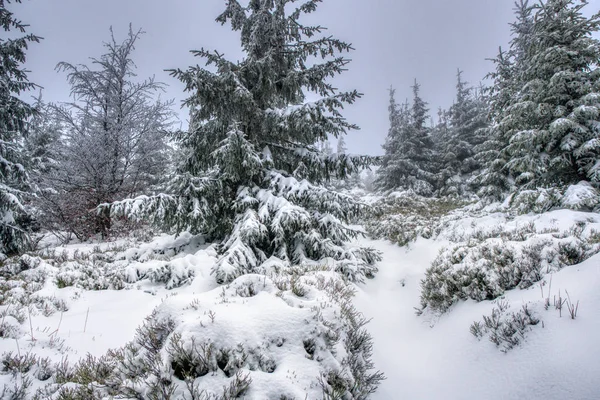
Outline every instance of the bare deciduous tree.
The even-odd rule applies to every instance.
[[[95,233],[106,235],[110,227],[110,219],[93,211],[97,205],[122,199],[146,192],[168,172],[170,155],[167,132],[173,120],[172,101],[162,101],[159,94],[166,86],[150,78],[143,80],[137,80],[132,54],[142,31],[134,32],[130,27],[128,37],[121,43],[117,42],[111,28],[111,41],[105,44],[107,52],[99,58],[92,58],[91,66],[62,62],[57,65],[57,70],[66,72],[73,101],[53,106],[55,117],[61,127],[61,139],[56,145],[60,155],[56,168],[45,176],[46,186],[54,190],[42,191],[41,200],[46,225],[54,225],[55,229],[62,227],[72,232],[80,239],[84,239]]]

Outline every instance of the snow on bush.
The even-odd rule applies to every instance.
[[[20,375],[37,389],[36,398],[82,399],[123,398],[154,399],[225,399],[244,398],[279,399],[367,399],[375,390],[384,375],[374,370],[371,362],[372,338],[364,328],[367,321],[352,306],[353,287],[336,273],[312,267],[293,269],[285,273],[268,277],[260,275],[244,275],[230,284],[198,295],[182,293],[168,297],[146,320],[130,343],[99,358],[87,357],[75,365],[60,364],[45,368],[40,380],[40,359],[27,360],[28,368],[21,368]],[[19,368],[5,367],[4,374]],[[30,398],[30,392],[21,398]]]
[[[554,188],[547,189],[523,190],[513,194],[503,203],[488,204],[484,201],[475,201],[475,199],[437,198],[427,198],[418,196],[411,192],[394,192],[373,202],[371,212],[364,226],[373,239],[387,239],[401,246],[406,246],[420,237],[427,239],[437,238],[441,235],[452,241],[460,241],[464,239],[451,236],[454,234],[463,235],[455,230],[456,222],[466,218],[484,218],[497,213],[502,213],[507,221],[526,214],[541,214],[552,210],[565,209],[580,211],[591,211],[600,207],[600,193],[585,181],[569,187],[564,191]]]
[[[97,245],[88,251],[81,245],[59,249],[46,249],[16,257],[6,259],[0,265],[0,338],[18,339],[27,334],[31,335],[27,320],[32,316],[41,315],[48,317],[58,312],[68,312],[70,303],[77,299],[82,290],[116,290],[131,289],[141,286],[153,288],[161,287],[169,290],[190,284],[205,261],[214,262],[210,249],[203,249],[200,238],[187,234],[177,237],[164,235],[151,242],[135,246],[133,243],[117,243]],[[198,252],[199,247],[204,251]]]
[[[495,226],[486,230],[474,230],[462,243],[444,248],[428,269],[421,285],[421,306],[419,313],[427,310],[437,313],[446,312],[452,305],[461,300],[472,299],[476,301],[492,300],[504,294],[506,290],[529,287],[542,279],[544,275],[559,270],[565,266],[578,264],[600,251],[598,232],[590,227],[586,221],[580,221],[570,229],[560,232],[556,229],[537,230],[533,222],[517,228],[502,226]]]
[[[457,218],[450,213],[464,205],[464,201],[449,198],[433,199],[418,196],[411,192],[397,192],[383,198],[372,205],[371,218],[366,222],[365,227],[370,236],[376,239],[387,239],[401,246],[405,246],[419,237],[428,239],[437,236],[442,232],[445,221]]]

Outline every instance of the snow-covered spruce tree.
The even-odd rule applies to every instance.
[[[226,2],[226,9],[216,20],[222,24],[230,23],[233,30],[239,32],[244,58],[238,62],[230,62],[220,53],[203,50],[193,52],[204,59],[213,70],[197,66],[173,72],[191,94],[184,104],[193,110],[189,130],[180,134],[180,143],[188,155],[167,193],[119,202],[108,207],[114,215],[146,217],[165,228],[179,232],[186,230],[205,234],[207,239],[220,242],[220,257],[213,271],[218,282],[228,282],[245,273],[264,272],[267,266],[283,267],[331,257],[337,261],[337,269],[353,281],[373,276],[379,255],[374,249],[345,247],[345,242],[362,234],[345,223],[363,208],[350,197],[326,189],[320,185],[332,177],[343,178],[371,162],[369,157],[335,154],[323,157],[316,145],[330,136],[338,138],[357,126],[346,121],[339,111],[345,103],[352,103],[361,95],[356,91],[340,93],[326,79],[343,72],[349,60],[340,54],[351,50],[350,44],[322,34],[324,27],[302,25],[300,17],[317,9],[318,0],[308,1],[292,10],[292,0],[252,0],[245,6],[234,0]],[[306,91],[321,95],[318,101],[306,102]]]
[[[409,109],[407,101],[401,105],[397,103],[395,96],[396,90],[390,87],[389,94],[389,104],[388,109],[390,126],[388,132],[385,142],[382,147],[384,151],[384,155],[381,159],[381,164],[376,177],[375,184],[378,189],[383,190],[390,190],[398,187],[402,184],[398,175],[394,174],[394,160],[396,159],[398,150],[401,144],[405,139],[405,130],[409,123]]]
[[[413,103],[411,107],[406,106],[402,107],[395,104],[394,91],[390,91],[391,101],[389,109],[391,126],[384,148],[386,152],[383,161],[382,168],[378,171],[379,175],[378,181],[381,188],[388,189],[402,188],[411,190],[420,195],[431,196],[437,188],[436,162],[434,154],[434,144],[430,132],[430,128],[426,126],[428,115],[427,105],[420,96],[420,85],[415,81],[413,88]]]
[[[39,186],[43,175],[56,168],[60,156],[61,148],[61,143],[62,127],[56,115],[54,107],[51,104],[43,102],[41,90],[33,105],[36,111],[29,123],[28,135],[25,139],[25,146],[27,154],[29,158],[31,168],[30,175],[36,186]]]
[[[492,85],[487,88],[487,101],[489,106],[491,123],[485,131],[486,140],[475,148],[475,158],[484,168],[471,180],[471,187],[478,193],[480,197],[495,200],[502,200],[506,194],[512,190],[513,182],[506,167],[509,157],[506,150],[513,132],[509,130],[505,132],[501,126],[502,121],[507,117],[507,110],[519,95],[524,85],[524,73],[527,63],[526,55],[532,38],[533,26],[533,9],[528,0],[519,0],[514,6],[515,20],[511,25],[512,38],[508,52],[500,48],[496,57],[492,60],[495,65],[495,70],[488,74],[487,78],[492,80]]]
[[[15,39],[8,39],[0,38],[0,178],[0,259],[7,255],[21,251],[26,245],[28,241],[28,235],[19,222],[25,213],[23,198],[30,189],[28,183],[28,175],[25,166],[24,137],[26,136],[28,119],[34,114],[34,108],[20,99],[19,95],[34,88],[35,84],[28,81],[26,71],[22,66],[25,61],[25,53],[30,42],[39,42],[40,38],[31,34]],[[21,23],[7,7],[11,0],[0,0],[0,26],[6,32],[14,30],[25,34],[27,26]],[[20,4],[20,0],[14,1]]]
[[[93,58],[91,66],[61,62],[56,69],[66,72],[73,100],[69,103],[53,107],[54,122],[61,126],[60,156],[55,167],[42,177],[46,187],[54,190],[40,192],[39,205],[43,212],[47,229],[70,231],[82,240],[98,233],[106,235],[111,227],[110,219],[92,212],[99,204],[120,200],[145,193],[168,172],[169,151],[166,133],[173,116],[170,103],[159,99],[165,85],[152,79],[138,80],[132,55],[142,31],[134,32],[130,26],[127,38],[121,43],[117,42],[111,28],[111,40],[105,44],[106,53],[99,58]]]
[[[576,0],[548,0],[536,5],[532,34],[524,55],[525,63],[521,80],[525,85],[507,109],[498,127],[504,135],[510,135],[509,143],[505,150],[509,157],[506,167],[519,187],[526,188],[545,186],[564,186],[585,180],[595,185],[600,185],[600,71],[599,67],[600,53],[600,41],[591,35],[600,29],[600,13],[588,18],[583,15],[582,11],[588,1]]]
[[[476,147],[486,141],[486,128],[488,124],[488,112],[484,98],[481,93],[477,92],[462,79],[462,71],[458,70],[457,75],[456,96],[455,101],[447,113],[447,117],[442,115],[440,128],[436,129],[440,134],[437,141],[437,147],[441,157],[442,169],[440,173],[441,184],[440,193],[446,195],[462,195],[465,191],[465,183],[473,172],[482,168],[475,156]]]

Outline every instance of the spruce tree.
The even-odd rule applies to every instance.
[[[337,154],[342,155],[342,154],[346,154],[347,150],[346,144],[345,142],[345,138],[343,135],[338,138],[337,149]]]
[[[486,76],[492,80],[492,84],[487,90],[487,102],[489,106],[490,125],[482,132],[487,139],[475,148],[475,158],[483,167],[481,171],[473,177],[470,183],[473,190],[477,192],[480,197],[495,200],[501,200],[513,187],[513,181],[506,166],[510,156],[506,150],[513,132],[502,125],[511,104],[515,102],[524,85],[524,71],[528,62],[526,57],[532,37],[534,19],[533,12],[534,8],[529,4],[528,0],[519,0],[514,7],[515,21],[510,24],[512,37],[508,51],[499,47],[498,55],[492,60],[495,65],[495,70]]]
[[[454,103],[447,113],[447,119],[443,118],[442,127],[438,127],[439,134],[438,147],[440,153],[442,168],[440,175],[442,184],[441,193],[448,195],[460,195],[465,194],[464,184],[473,172],[479,170],[481,166],[475,156],[476,146],[481,145],[486,139],[485,131],[488,111],[483,96],[475,92],[462,78],[462,71],[458,70],[457,74],[456,95]]]
[[[484,143],[481,154],[487,158],[489,168],[476,181],[484,193],[497,195],[512,189],[524,189],[540,187],[560,187],[586,180],[595,185],[600,182],[600,165],[598,161],[600,152],[598,123],[600,111],[600,73],[597,66],[600,55],[600,42],[591,35],[600,29],[600,13],[586,19],[581,10],[589,3],[579,0],[547,0],[531,6],[527,1],[517,2],[515,8],[516,20],[512,25],[513,36],[510,51],[501,53],[496,60],[496,71],[490,76],[496,81],[490,94],[494,125],[488,142]]]
[[[24,147],[24,139],[27,134],[28,119],[34,114],[34,108],[18,97],[25,92],[34,88],[35,84],[28,81],[27,72],[23,67],[26,58],[25,53],[30,42],[39,42],[40,38],[32,34],[28,34],[19,38],[13,39],[0,38],[0,55],[1,59],[0,72],[0,258],[23,250],[27,244],[28,238],[27,232],[20,222],[26,214],[23,202],[24,198],[30,190],[28,182],[28,177]],[[7,7],[11,0],[0,0],[0,25],[5,32],[15,30],[23,35],[26,31],[27,25],[22,24]],[[20,0],[14,1],[20,4]]]
[[[233,30],[239,32],[244,58],[237,62],[227,60],[223,54],[203,49],[192,52],[213,69],[198,66],[173,71],[173,75],[184,83],[190,95],[184,103],[193,111],[189,129],[179,135],[180,144],[188,154],[166,193],[150,197],[143,197],[113,204],[110,208],[114,214],[146,217],[168,229],[179,232],[186,230],[206,235],[207,239],[219,242],[219,259],[213,271],[219,283],[228,282],[244,273],[264,272],[268,266],[278,268],[330,258],[336,260],[337,269],[351,279],[358,280],[373,276],[379,255],[372,249],[346,247],[345,242],[361,235],[361,231],[349,226],[348,221],[362,209],[351,197],[325,189],[321,184],[334,177],[342,179],[371,162],[370,158],[335,154],[327,157],[318,150],[317,143],[328,139],[329,135],[337,138],[358,127],[346,121],[339,110],[361,97],[357,91],[339,93],[327,79],[343,72],[349,61],[343,54],[352,49],[350,44],[323,34],[324,27],[304,25],[301,20],[303,15],[316,11],[319,0],[310,0],[295,8],[292,0],[252,0],[246,5],[230,0],[217,20],[221,24],[230,23]],[[305,94],[309,91],[322,97],[314,102],[307,102]]]
[[[528,188],[543,186],[562,186],[586,180],[596,185],[600,184],[600,100],[600,41],[592,36],[600,27],[600,12],[587,19],[581,10],[587,5],[587,1],[575,0],[548,0],[536,5],[532,33],[525,52],[521,80],[525,85],[509,106],[499,126],[501,133],[511,138],[505,150],[509,158],[506,167],[519,187]]]
[[[384,152],[375,182],[376,187],[382,190],[388,190],[400,187],[402,183],[400,176],[394,173],[394,162],[397,157],[400,146],[404,139],[404,131],[408,125],[408,107],[407,102],[400,106],[396,101],[395,94],[396,90],[390,87],[389,94],[389,104],[388,109],[390,126],[388,132],[385,142],[383,146]]]
[[[420,85],[415,81],[413,87],[413,102],[410,108],[406,104],[403,108],[394,103],[394,91],[390,91],[390,118],[391,126],[385,146],[386,152],[378,180],[380,187],[387,189],[394,189],[399,188],[413,191],[420,195],[429,196],[433,195],[438,186],[435,161],[434,145],[430,130],[426,123],[428,116],[427,104],[420,96]]]

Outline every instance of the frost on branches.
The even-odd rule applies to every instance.
[[[331,136],[338,138],[357,127],[345,120],[340,111],[344,105],[353,103],[360,95],[357,91],[339,93],[326,79],[341,73],[350,61],[339,54],[352,50],[351,46],[330,36],[322,36],[323,27],[301,25],[301,16],[316,11],[318,0],[309,1],[291,10],[289,0],[263,1],[252,0],[245,7],[237,1],[228,1],[226,9],[216,20],[222,24],[230,23],[233,30],[239,32],[244,59],[238,62],[230,62],[220,53],[203,50],[193,52],[205,60],[208,68],[192,67],[185,71],[175,70],[171,73],[183,82],[191,94],[185,103],[192,111],[189,131],[179,134],[180,143],[187,155],[171,184],[168,193],[119,202],[107,207],[113,215],[125,215],[135,218],[147,218],[167,229],[205,234],[209,240],[221,241],[221,257],[213,271],[219,282],[229,282],[243,274],[258,271],[262,264],[286,266],[329,257],[337,261],[337,268],[352,280],[360,280],[373,275],[379,254],[371,249],[348,249],[343,243],[362,234],[348,225],[348,221],[362,210],[352,198],[325,189],[319,185],[333,178],[343,178],[370,164],[372,159],[344,154],[322,154],[317,145]],[[319,94],[320,100],[306,102],[305,91]]]

